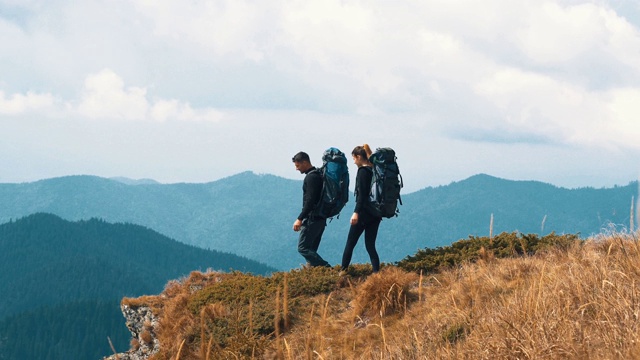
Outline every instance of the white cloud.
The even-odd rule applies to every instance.
[[[224,116],[221,112],[212,109],[196,110],[193,109],[190,104],[181,102],[176,100],[158,100],[153,105],[150,111],[149,117],[154,120],[161,121],[165,121],[171,119],[182,121],[215,121],[219,120]]]
[[[55,101],[54,97],[50,94],[40,94],[29,91],[25,94],[16,93],[6,98],[4,91],[0,91],[0,114],[13,115],[21,114],[29,112],[40,111],[50,108],[54,105]]]
[[[85,89],[80,102],[76,109],[79,115],[93,119],[109,119],[138,121],[147,120],[164,121],[168,120],[191,121],[217,121],[222,117],[221,113],[212,109],[202,109],[194,110],[190,104],[181,102],[177,100],[162,100],[150,101],[147,96],[147,89],[138,87],[125,87],[124,82],[116,73],[109,69],[105,69],[97,73],[87,76],[85,83]]]
[[[232,0],[193,2],[178,2],[166,0],[160,1],[138,0],[132,0],[131,3],[140,15],[152,20],[153,31],[156,36],[164,37],[176,42],[186,42],[215,56],[236,55],[258,62],[263,56],[260,44],[255,42],[255,38],[260,36],[263,31],[267,30],[263,26],[269,14],[269,3],[257,4],[241,0]]]
[[[146,118],[149,106],[146,97],[146,89],[135,87],[124,88],[124,82],[119,76],[109,69],[105,69],[98,73],[88,76],[85,81],[85,91],[77,110],[82,115],[91,118],[111,118],[129,120],[143,120]]]
[[[607,11],[605,19],[605,25],[608,31],[609,38],[605,50],[610,56],[614,57],[622,63],[627,65],[636,72],[640,72],[640,52],[637,50],[640,49],[640,31],[625,19],[616,14],[611,11]],[[636,4],[638,13],[640,13],[640,4]]]
[[[608,104],[610,115],[602,129],[598,129],[609,135],[608,141],[617,142],[628,147],[633,148],[640,149],[640,89],[636,88],[627,88],[625,89],[618,89],[611,91]]]
[[[505,132],[514,131],[540,136],[557,142],[607,148],[626,148],[640,150],[640,108],[640,88],[624,88],[607,91],[591,91],[569,83],[559,81],[548,76],[511,69],[500,71],[476,86],[477,93],[495,105],[501,120],[492,125]]]
[[[593,4],[582,4],[574,6],[564,7],[559,3],[542,2],[539,6],[531,7],[529,17],[519,29],[516,36],[523,52],[531,59],[539,63],[562,63],[571,60],[605,44],[607,40],[608,33],[605,22],[608,15],[607,11]]]

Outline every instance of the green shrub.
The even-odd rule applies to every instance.
[[[288,273],[275,273],[270,277],[255,276],[238,272],[232,274],[220,282],[212,284],[193,294],[188,303],[189,310],[195,316],[199,314],[204,306],[214,303],[224,303],[231,316],[215,319],[211,324],[211,332],[215,333],[219,339],[231,337],[233,332],[244,332],[252,326],[249,332],[259,335],[269,335],[275,331],[276,294],[280,294],[280,304],[283,304],[285,274],[287,279],[287,299],[290,312],[295,314],[301,300],[323,293],[328,293],[337,288],[339,279],[334,269],[317,267],[303,270],[293,270]],[[249,303],[253,304],[251,314],[247,311]]]
[[[541,238],[535,234],[508,233],[504,232],[492,238],[471,236],[467,239],[457,241],[448,246],[433,249],[427,248],[420,250],[413,256],[408,256],[396,264],[406,271],[429,273],[459,265],[465,262],[473,262],[478,260],[483,252],[489,251],[495,258],[502,258],[528,255],[532,255],[540,251],[552,248],[566,249],[574,243],[580,241],[578,235],[571,234],[561,235],[551,233]]]

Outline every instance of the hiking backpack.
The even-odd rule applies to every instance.
[[[326,218],[331,218],[338,215],[348,201],[349,191],[349,176],[346,155],[338,149],[331,147],[324,152],[322,157],[323,163],[322,167],[318,170],[323,178],[323,184],[320,201],[313,212],[317,215]]]
[[[372,164],[373,176],[370,196],[370,200],[374,213],[381,217],[391,218],[397,215],[399,211],[398,206],[398,202],[402,205],[400,194],[400,190],[403,186],[402,178],[400,174],[396,159],[395,151],[390,148],[377,148],[375,152],[368,158]]]

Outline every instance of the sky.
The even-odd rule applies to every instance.
[[[302,180],[290,160],[300,150],[310,154],[313,165],[320,165],[323,150],[336,146],[348,155],[357,144],[394,148],[407,192],[448,184],[481,173],[512,180],[536,180],[567,188],[624,186],[640,176],[640,3],[636,0],[432,0],[408,1],[326,0],[257,1],[243,0],[186,1],[146,0],[76,1],[0,0],[0,183],[18,183],[69,175],[90,175],[154,180],[165,183],[214,181],[245,171]]]

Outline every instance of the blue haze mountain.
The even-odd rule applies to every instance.
[[[36,212],[51,212],[71,221],[96,217],[112,222],[128,222],[145,226],[186,244],[241,255],[283,270],[299,266],[303,259],[296,252],[297,235],[291,229],[291,225],[301,206],[301,181],[245,172],[218,181],[196,184],[126,184],[118,181],[89,176],[71,176],[21,184],[0,184],[0,223]],[[404,195],[399,217],[383,220],[377,244],[382,261],[393,262],[413,254],[419,249],[447,245],[462,238],[489,235],[491,213],[494,217],[493,233],[520,231],[524,233],[579,233],[584,237],[615,226],[619,229],[629,225],[631,198],[638,198],[638,183],[600,189],[589,188],[567,189],[535,181],[512,181],[481,174],[444,186],[430,187]],[[348,220],[353,207],[353,196],[339,218],[329,222],[319,252],[332,264],[339,263],[349,225]],[[368,258],[362,244],[357,246],[354,255],[354,262],[367,262]]]

